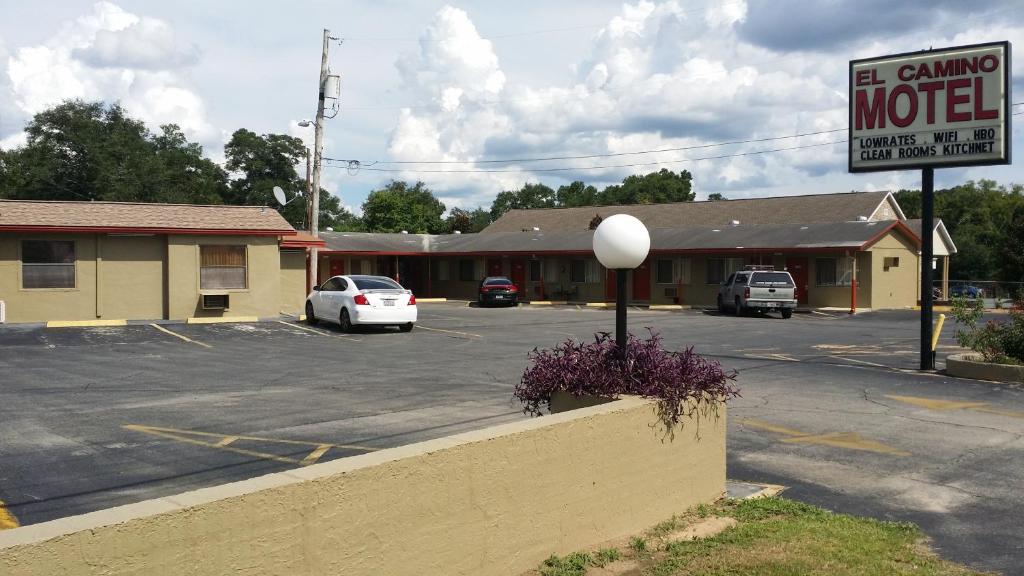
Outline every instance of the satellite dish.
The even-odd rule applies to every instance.
[[[273,186],[273,192],[274,196],[278,203],[283,206],[287,204],[287,199],[284,192],[282,188],[278,186]]]

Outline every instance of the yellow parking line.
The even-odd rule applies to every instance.
[[[251,436],[223,434],[132,424],[127,424],[122,428],[180,442],[217,449],[262,459],[305,466],[315,463],[331,448],[336,448],[369,452],[379,450],[372,447],[348,444],[333,444],[269,438]],[[301,460],[259,451],[238,448],[230,445],[239,440],[245,440],[259,442],[300,446],[312,446],[316,448]],[[218,437],[216,442],[211,440]]]
[[[416,324],[419,329],[457,335],[467,337],[483,338],[481,335],[463,332],[448,330],[433,328],[424,326],[420,324]]]
[[[4,502],[0,499],[0,530],[4,530],[18,528],[20,525],[16,518],[7,508]]]
[[[185,336],[181,334],[174,332],[156,324],[150,324],[150,326],[160,331],[170,335],[178,338],[184,341],[198,345],[207,348],[212,348],[212,346],[192,339]]]
[[[69,321],[47,321],[46,328],[84,327],[104,327],[127,326],[127,320],[121,319],[97,319],[93,320]]]
[[[316,334],[329,337],[333,337],[349,341],[360,342],[362,339],[348,337],[319,330],[293,323],[279,320],[277,322],[285,325]]]
[[[746,427],[763,430],[789,437],[781,439],[782,443],[821,445],[838,448],[887,454],[901,457],[911,455],[911,453],[891,447],[880,442],[863,437],[854,432],[843,432],[819,434],[811,434],[797,430],[754,419],[746,419],[741,422]]]
[[[302,465],[309,465],[315,463],[325,453],[332,447],[330,444],[323,444],[319,446],[302,460],[300,463]]]

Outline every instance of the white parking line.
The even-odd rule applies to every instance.
[[[425,330],[457,335],[460,336],[465,337],[484,338],[481,335],[463,332],[448,330],[433,328],[425,326],[421,324],[416,324],[417,328]]]
[[[170,335],[178,338],[184,341],[194,344],[207,348],[212,348],[212,346],[192,339],[185,336],[162,327],[162,326],[155,324],[150,324],[150,326],[160,331]]]
[[[347,337],[319,330],[289,322],[278,320],[277,322],[288,326],[323,336],[332,337],[354,342],[360,342],[362,339]]]

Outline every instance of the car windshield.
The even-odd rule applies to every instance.
[[[384,277],[364,276],[352,276],[351,279],[358,290],[403,289],[400,285],[389,278]]]
[[[511,281],[507,279],[489,279],[485,281],[485,285],[490,286],[506,286],[513,285]]]
[[[756,286],[779,287],[789,287],[793,285],[790,275],[784,272],[761,272],[754,273],[750,284]]]

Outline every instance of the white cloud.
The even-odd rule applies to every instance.
[[[145,121],[152,130],[165,123],[177,123],[189,138],[205,141],[217,137],[209,122],[202,98],[190,88],[181,67],[195,62],[195,49],[185,50],[179,47],[171,26],[159,20],[136,16],[109,2],[99,2],[86,14],[64,23],[58,32],[43,44],[19,48],[7,61],[8,92],[24,119],[68,99],[101,100],[108,102],[120,101],[128,113]]]

